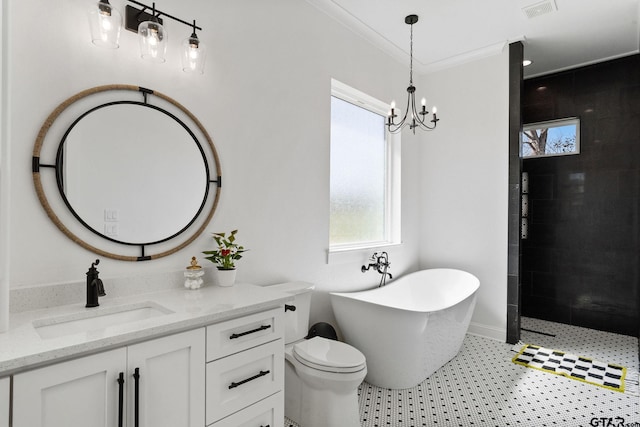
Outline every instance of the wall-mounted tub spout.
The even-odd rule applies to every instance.
[[[361,270],[363,273],[369,270],[370,268],[375,267],[376,271],[382,275],[379,287],[384,286],[386,283],[387,274],[389,276],[389,280],[393,278],[391,273],[386,272],[390,265],[387,252],[377,252],[372,255],[370,259],[370,264],[361,266]]]

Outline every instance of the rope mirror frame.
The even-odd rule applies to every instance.
[[[35,140],[32,157],[32,177],[37,196],[47,215],[60,231],[75,243],[88,250],[103,257],[124,261],[145,261],[157,259],[176,253],[190,244],[201,235],[211,220],[219,202],[221,190],[222,175],[219,157],[212,139],[200,121],[187,109],[181,104],[172,98],[162,93],[152,90],[133,85],[117,84],[109,84],[84,90],[69,98],[56,107],[46,119],[41,127]],[[145,244],[137,244],[132,246],[141,246],[141,256],[123,255],[104,250],[86,242],[69,229],[60,219],[52,207],[47,198],[40,173],[40,156],[47,134],[57,118],[73,104],[87,97],[109,91],[135,91],[143,94],[145,100],[148,95],[153,95],[167,102],[177,108],[189,118],[205,138],[206,144],[211,151],[211,155],[215,164],[216,179],[209,180],[209,185],[215,183],[213,202],[202,223],[188,238],[172,248],[153,254],[145,255]],[[188,232],[190,226],[187,227],[169,240],[176,238],[184,232]],[[206,192],[203,204],[211,197],[213,197]],[[203,209],[198,216],[206,213]]]

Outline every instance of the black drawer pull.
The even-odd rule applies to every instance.
[[[124,377],[124,373],[120,371],[117,381],[119,386],[118,413],[118,427],[123,427],[123,409],[124,409],[123,405],[124,401],[124,384],[125,382]]]
[[[135,398],[134,413],[134,427],[139,427],[140,409],[139,393],[140,385],[140,372],[139,368],[135,368],[134,372],[133,377],[135,381],[134,394]]]
[[[240,333],[235,333],[231,335],[230,335],[229,339],[236,339],[243,336],[254,333],[271,328],[271,325],[263,325],[255,329]]]
[[[270,425],[262,426],[262,425],[259,427],[270,427]]]
[[[290,311],[296,311],[296,306],[292,305],[285,304],[285,312]]]
[[[232,389],[251,381],[259,378],[269,374],[270,372],[269,370],[265,371],[260,370],[260,373],[244,380],[237,382],[232,382],[227,388]]]

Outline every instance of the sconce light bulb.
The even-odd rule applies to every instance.
[[[437,107],[434,106],[432,110],[432,113],[435,114],[437,113]]]
[[[106,32],[110,31],[112,28],[111,20],[110,19],[111,15],[110,13],[107,15],[103,15],[100,21],[102,29]]]
[[[189,57],[192,59],[197,59],[200,53],[199,50],[199,44],[200,44],[199,40],[194,32],[190,37],[188,40],[189,50]]]
[[[423,97],[421,101],[421,105],[424,106],[426,106],[426,98]]]
[[[390,105],[391,109],[395,109],[396,107],[395,101],[392,101]]]

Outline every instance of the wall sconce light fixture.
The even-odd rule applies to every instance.
[[[166,62],[165,55],[167,50],[168,34],[163,25],[162,16],[189,26],[192,30],[191,35],[182,42],[182,71],[203,73],[206,56],[206,46],[197,38],[196,30],[202,31],[202,27],[197,27],[195,19],[190,23],[155,8],[155,1],[151,7],[134,0],[127,0],[141,8],[139,9],[130,5],[126,5],[124,25],[126,29],[139,34],[140,53],[142,58],[159,63]],[[109,4],[109,0],[101,0],[89,11],[89,17],[93,43],[100,46],[117,48],[120,31],[122,24],[122,15]]]
[[[119,38],[122,25],[122,16],[118,10],[110,5],[109,0],[100,0],[91,7],[89,11],[89,19],[92,41],[95,44],[99,46],[114,49],[119,47]]]

